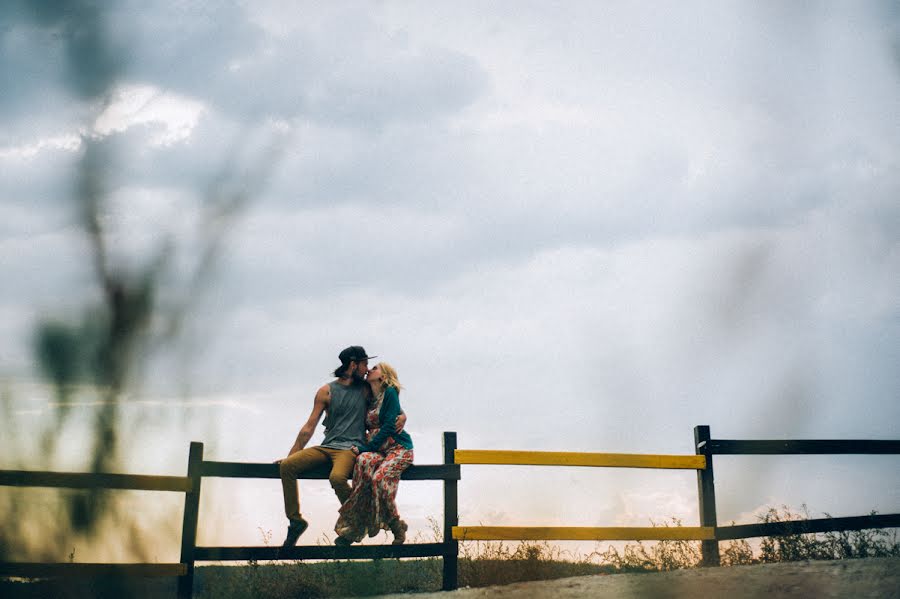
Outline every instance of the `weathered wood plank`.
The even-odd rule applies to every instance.
[[[797,454],[900,454],[900,440],[730,440],[712,439],[707,442],[710,454],[729,455],[774,455]]]
[[[202,486],[202,478],[200,471],[203,460],[204,444],[199,442],[190,442],[187,474],[192,483],[192,490],[185,495],[181,544],[181,555],[180,560],[186,567],[186,574],[179,579],[177,587],[177,598],[182,599],[190,599],[193,595],[194,564],[195,560],[194,554],[199,516],[199,505]]]
[[[461,480],[461,471],[459,465],[453,464],[440,465],[422,465],[420,466],[412,465],[401,475],[401,480],[433,480],[456,481]]]
[[[207,477],[246,478],[261,478],[280,479],[278,465],[273,463],[256,463],[204,461],[201,468],[202,476]],[[401,475],[401,480],[460,480],[460,470],[458,465],[412,465]],[[305,479],[329,479],[330,468],[318,468],[301,474],[298,478]]]
[[[327,546],[299,546],[286,550],[275,547],[195,547],[194,558],[199,561],[284,560],[329,559],[344,559],[357,560],[387,558],[438,557],[443,555],[446,546],[442,543],[414,543],[399,545],[353,545],[349,547]]]
[[[697,455],[704,454],[707,460],[706,469],[697,471],[698,494],[699,504],[699,524],[704,527],[717,527],[717,519],[714,476],[714,465],[713,456],[709,451],[707,444],[710,438],[710,428],[707,424],[694,427],[694,443]],[[716,567],[720,565],[720,554],[717,540],[704,540],[701,544],[702,565],[706,567]]]
[[[444,518],[443,529],[444,536],[443,543],[444,547],[442,577],[442,587],[444,591],[456,590],[458,586],[458,558],[459,548],[458,543],[452,536],[452,528],[458,525],[458,487],[457,480],[445,480],[443,484],[443,514]],[[455,454],[457,450],[457,436],[455,432],[444,432],[442,437],[443,455],[444,464],[451,465],[455,460]]]
[[[132,563],[36,563],[14,562],[0,562],[0,576],[11,576],[27,578],[57,578],[62,577],[71,578],[112,577],[167,577],[183,576],[187,569],[185,564],[177,563],[152,564]]]
[[[478,526],[453,526],[453,538],[461,541],[484,540],[709,540],[714,539],[715,529],[711,527],[522,527]]]
[[[785,535],[871,529],[877,528],[900,527],[900,514],[878,514],[865,516],[828,518],[729,526],[716,528],[716,537],[720,540],[729,540],[768,536],[780,536]]]
[[[171,491],[186,492],[191,489],[191,481],[188,477],[102,473],[39,472],[8,470],[1,470],[0,475],[0,486],[45,487],[54,487],[80,489],[97,488],[160,491]]]
[[[461,464],[528,465],[579,466],[633,468],[680,469],[705,469],[707,459],[702,455],[665,455],[643,454],[589,453],[528,451],[488,450],[455,450],[455,463]]]

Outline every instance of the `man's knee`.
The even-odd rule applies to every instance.
[[[314,452],[308,449],[304,449],[282,460],[279,464],[279,473],[282,479],[295,479],[303,472],[316,466],[323,459]]]
[[[296,478],[295,470],[286,458],[279,463],[279,474],[282,479],[289,478]]]
[[[338,476],[333,473],[329,478],[329,481],[340,503],[342,504],[346,502],[352,492],[351,488],[346,477],[342,476]]]
[[[349,487],[348,479],[345,473],[341,472],[332,472],[329,477],[329,481],[332,487],[336,489],[339,488]]]

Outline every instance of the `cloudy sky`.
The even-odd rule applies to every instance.
[[[97,293],[72,197],[73,172],[88,137],[111,147],[104,218],[115,264],[134,267],[165,238],[173,239],[188,270],[209,185],[220,176],[240,180],[263,160],[267,175],[231,231],[212,282],[196,303],[186,341],[155,356],[127,414],[142,423],[129,456],[130,471],[182,473],[190,440],[203,440],[212,459],[267,461],[285,454],[344,345],[361,344],[399,369],[419,464],[440,461],[440,431],[458,431],[460,447],[692,454],[692,426],[708,423],[717,438],[899,438],[900,423],[900,11],[890,2],[788,4],[775,2],[628,3],[564,2],[121,2],[112,4],[105,21],[117,86],[102,102],[80,100],[67,76],[66,34],[58,24],[9,6],[0,11],[0,373],[22,431],[39,428],[51,412],[32,360],[31,340],[37,319],[76,315]],[[697,524],[694,474],[472,466],[462,472],[461,521],[468,524],[643,525],[673,516]],[[720,521],[750,521],[761,506],[787,504],[839,515],[900,511],[900,475],[893,457],[720,458],[717,473]],[[200,542],[258,545],[261,529],[283,534],[277,482],[210,482]],[[441,512],[438,484],[410,483],[401,489],[400,506],[417,532]],[[330,531],[335,499],[323,482],[303,486],[315,536]]]

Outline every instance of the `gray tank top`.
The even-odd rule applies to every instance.
[[[333,449],[349,449],[355,444],[365,444],[365,421],[367,405],[366,398],[366,384],[362,383],[346,386],[331,381],[330,385],[331,400],[324,419],[325,437],[321,446]]]

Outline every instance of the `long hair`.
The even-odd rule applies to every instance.
[[[396,369],[389,364],[383,361],[378,364],[378,366],[382,373],[382,377],[383,388],[392,387],[396,388],[398,391],[403,388],[399,381],[398,375]]]

